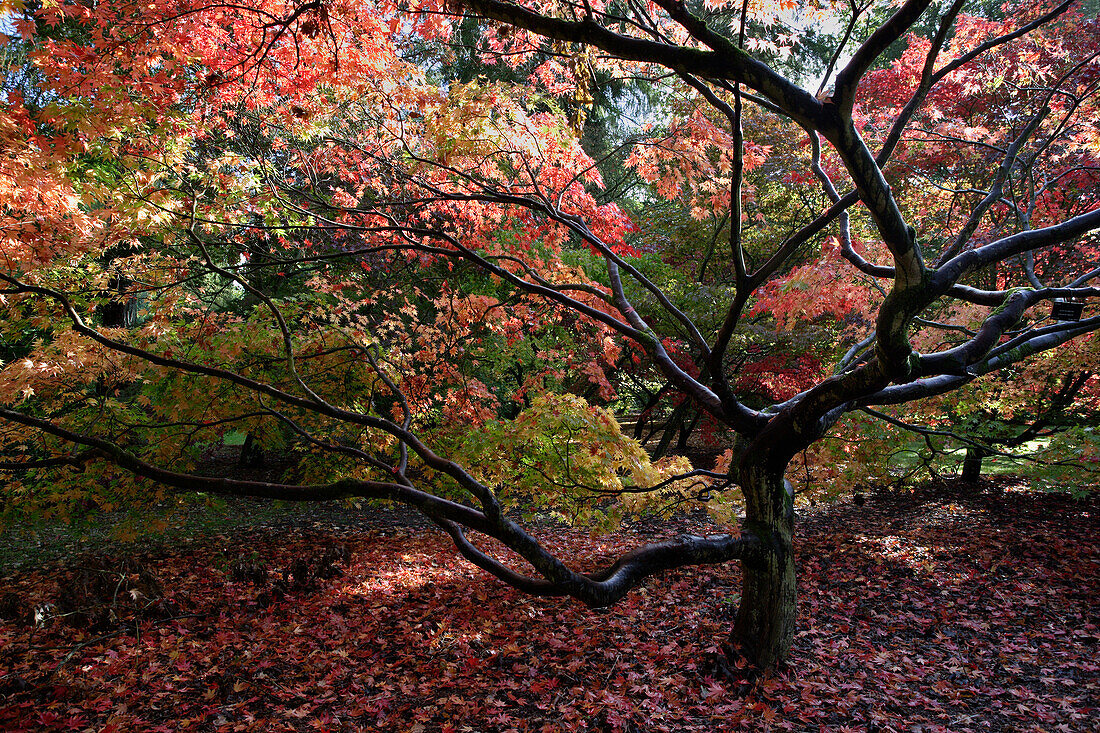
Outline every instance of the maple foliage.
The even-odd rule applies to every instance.
[[[304,500],[385,499],[415,507],[445,531],[464,559],[531,595],[570,595],[592,606],[610,606],[653,574],[697,563],[742,562],[740,601],[731,639],[745,656],[766,669],[784,663],[795,637],[794,491],[787,469],[850,414],[939,397],[1100,329],[1091,305],[1080,320],[1054,321],[1045,314],[1054,299],[1096,299],[1098,48],[1074,1],[1008,4],[1003,21],[967,16],[961,0],[941,10],[928,37],[907,34],[928,10],[928,0],[881,4],[886,20],[865,37],[842,36],[817,95],[765,63],[799,46],[779,30],[797,12],[809,25],[847,14],[850,31],[873,6],[653,2],[622,7],[608,3],[264,0],[227,4],[158,0],[18,7],[8,44],[23,54],[6,71],[25,80],[0,118],[7,151],[0,160],[2,329],[16,345],[0,373],[0,445],[13,503],[27,505],[158,503],[172,490]],[[618,365],[643,358],[684,404],[735,437],[715,470],[651,458],[591,402],[613,398]],[[601,570],[583,569],[523,527],[522,509],[546,510],[608,529],[627,512],[663,514],[694,502],[732,523],[736,496],[746,516],[724,535],[687,535],[626,550]],[[645,80],[668,104],[624,138],[620,157],[645,188],[614,189],[576,136],[596,77]],[[696,279],[713,287],[691,313],[644,273],[642,254],[660,249],[627,213],[663,197],[711,230]],[[235,433],[291,458],[278,474],[250,479],[207,473],[206,455]],[[512,75],[440,80],[456,22],[484,21],[476,46],[482,62],[508,65]],[[793,338],[761,337],[762,324],[814,346],[779,352]],[[139,317],[121,325],[104,316],[127,302]],[[906,48],[895,63],[883,61],[898,42]]]

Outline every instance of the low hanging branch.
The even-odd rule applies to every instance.
[[[793,644],[797,603],[794,492],[785,475],[791,461],[849,413],[865,409],[903,426],[913,422],[879,408],[955,391],[998,369],[1030,370],[1029,358],[1087,339],[1100,325],[1096,232],[1100,227],[1100,165],[1087,134],[1100,120],[1096,21],[1081,16],[1069,0],[1007,9],[1003,20],[967,15],[956,1],[928,25],[929,0],[907,0],[863,38],[856,20],[872,6],[855,6],[835,37],[814,17],[830,49],[783,68],[837,68],[831,94],[813,94],[751,49],[772,48],[773,7],[741,2],[731,13],[668,0],[612,8],[545,2],[307,3],[275,10],[252,2],[163,9],[104,0],[71,19],[56,8],[23,9],[20,44],[33,56],[39,99],[11,93],[0,173],[16,200],[0,212],[0,316],[7,362],[0,371],[1,470],[45,472],[101,459],[174,489],[307,501],[361,497],[399,502],[434,520],[468,562],[527,592],[610,605],[655,572],[696,564],[740,560],[744,573],[730,640],[762,668],[781,665]],[[630,550],[600,572],[584,573],[537,541],[509,512],[521,508],[599,520],[686,505],[708,509],[724,522],[744,511],[739,534],[683,537]],[[667,386],[685,413],[704,414],[725,452],[720,470],[652,459],[624,436],[612,416],[579,398],[630,383]],[[291,442],[296,465],[278,481],[254,481],[205,475],[189,460],[234,430]],[[651,101],[645,125],[601,128],[615,154],[593,159],[569,118],[580,73]],[[95,313],[107,297],[132,297],[142,313],[131,328],[107,328]],[[1051,299],[1079,299],[1086,313],[1076,322],[1047,321]],[[716,235],[694,238],[689,219],[730,224],[729,248]],[[431,55],[430,49],[468,47],[503,64]],[[660,199],[686,223],[670,225],[649,209]],[[638,182],[633,190],[600,191],[605,176]],[[621,111],[606,105],[587,116],[592,130]],[[494,554],[497,541],[521,557],[522,571]],[[678,269],[709,274],[713,288],[680,277]],[[563,48],[585,64],[562,65]],[[52,30],[72,20],[82,33]]]

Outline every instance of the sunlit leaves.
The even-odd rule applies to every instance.
[[[550,509],[572,523],[615,526],[624,508],[629,512],[668,511],[690,495],[691,482],[663,482],[691,468],[682,458],[654,462],[638,442],[624,435],[614,417],[605,410],[589,405],[576,396],[545,394],[534,397],[529,408],[512,421],[486,423],[481,431],[469,435],[458,452],[468,465],[476,466],[476,475],[488,485],[494,486],[504,502],[527,511]]]

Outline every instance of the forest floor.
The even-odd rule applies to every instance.
[[[7,552],[8,566],[0,571],[0,731],[625,731],[1094,731],[1100,716],[1100,496],[1079,499],[1028,491],[1005,479],[977,485],[938,481],[909,492],[873,495],[861,506],[840,503],[801,519],[799,526],[800,624],[787,670],[757,676],[723,646],[735,609],[740,576],[735,565],[678,570],[653,579],[612,609],[593,611],[571,600],[527,598],[460,562],[444,536],[400,512],[320,508],[281,515],[257,504],[234,505],[231,521],[215,530],[128,549],[100,542],[97,552],[49,554],[40,534],[39,558]],[[594,568],[630,546],[684,531],[707,532],[700,519],[684,518],[670,524],[641,523],[602,537],[550,524],[537,530],[542,539]]]

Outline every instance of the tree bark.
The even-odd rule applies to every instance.
[[[782,551],[765,556],[761,561],[743,564],[742,595],[731,639],[745,656],[761,669],[772,669],[785,662],[793,641],[796,616],[796,578],[793,548],[789,536],[780,540]]]
[[[132,328],[137,324],[138,308],[138,302],[136,298],[125,295],[127,288],[134,284],[129,279],[121,277],[113,277],[110,282],[110,287],[120,295],[99,306],[98,313],[102,327],[111,327]]]
[[[747,509],[745,525],[765,542],[769,550],[742,563],[743,573],[741,600],[730,640],[748,660],[761,669],[773,669],[786,660],[793,641],[796,617],[796,574],[793,541],[793,490],[783,475],[783,470],[775,467],[768,468],[750,463],[741,472]]]
[[[980,448],[968,445],[962,467],[961,480],[967,482],[977,482],[981,477],[983,460],[987,453]]]

